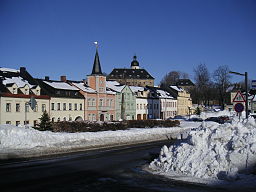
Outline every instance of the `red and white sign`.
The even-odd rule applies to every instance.
[[[244,97],[240,91],[237,91],[236,95],[233,100],[233,102],[237,102],[242,103],[240,102],[245,102],[245,98]]]

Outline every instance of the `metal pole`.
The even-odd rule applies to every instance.
[[[246,96],[246,103],[245,107],[246,113],[246,118],[248,119],[249,112],[248,109],[248,75],[246,71],[245,73],[245,82]]]

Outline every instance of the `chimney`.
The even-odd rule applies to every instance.
[[[60,81],[64,82],[68,81],[67,80],[66,76],[60,76]]]
[[[20,67],[20,73],[23,74],[26,72],[26,68],[24,67]]]
[[[45,76],[45,80],[48,81],[50,80],[49,76]]]

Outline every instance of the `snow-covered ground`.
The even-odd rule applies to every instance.
[[[191,130],[187,139],[174,145],[162,147],[159,157],[149,164],[149,168],[153,173],[163,175],[175,179],[212,185],[220,185],[226,187],[241,188],[246,187],[252,189],[256,189],[256,176],[250,173],[255,172],[256,158],[256,124],[254,118],[244,119],[239,120],[239,117],[234,117],[232,123],[220,124],[213,122],[204,122],[197,128]],[[211,116],[214,114],[202,114],[205,116]]]
[[[9,125],[0,125],[0,159],[16,158],[23,157],[36,156],[57,153],[98,148],[113,146],[123,145],[128,144],[140,143],[152,141],[163,140],[169,138],[180,137],[182,132],[190,130],[190,128],[197,127],[198,125],[194,123],[190,122],[182,122],[179,127],[163,128],[153,128],[137,129],[135,128],[127,130],[111,131],[95,132],[73,133],[55,133],[48,131],[43,132],[36,130],[32,128],[18,127]]]

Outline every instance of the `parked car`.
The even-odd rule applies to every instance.
[[[186,120],[187,118],[185,116],[177,115],[176,116],[168,118],[168,120]]]
[[[198,118],[194,117],[195,118],[190,118],[189,121],[200,122],[204,121],[203,120],[202,118]]]
[[[230,118],[227,116],[221,116],[217,117],[210,117],[204,120],[207,121],[212,121],[222,124],[229,122],[231,122]]]

